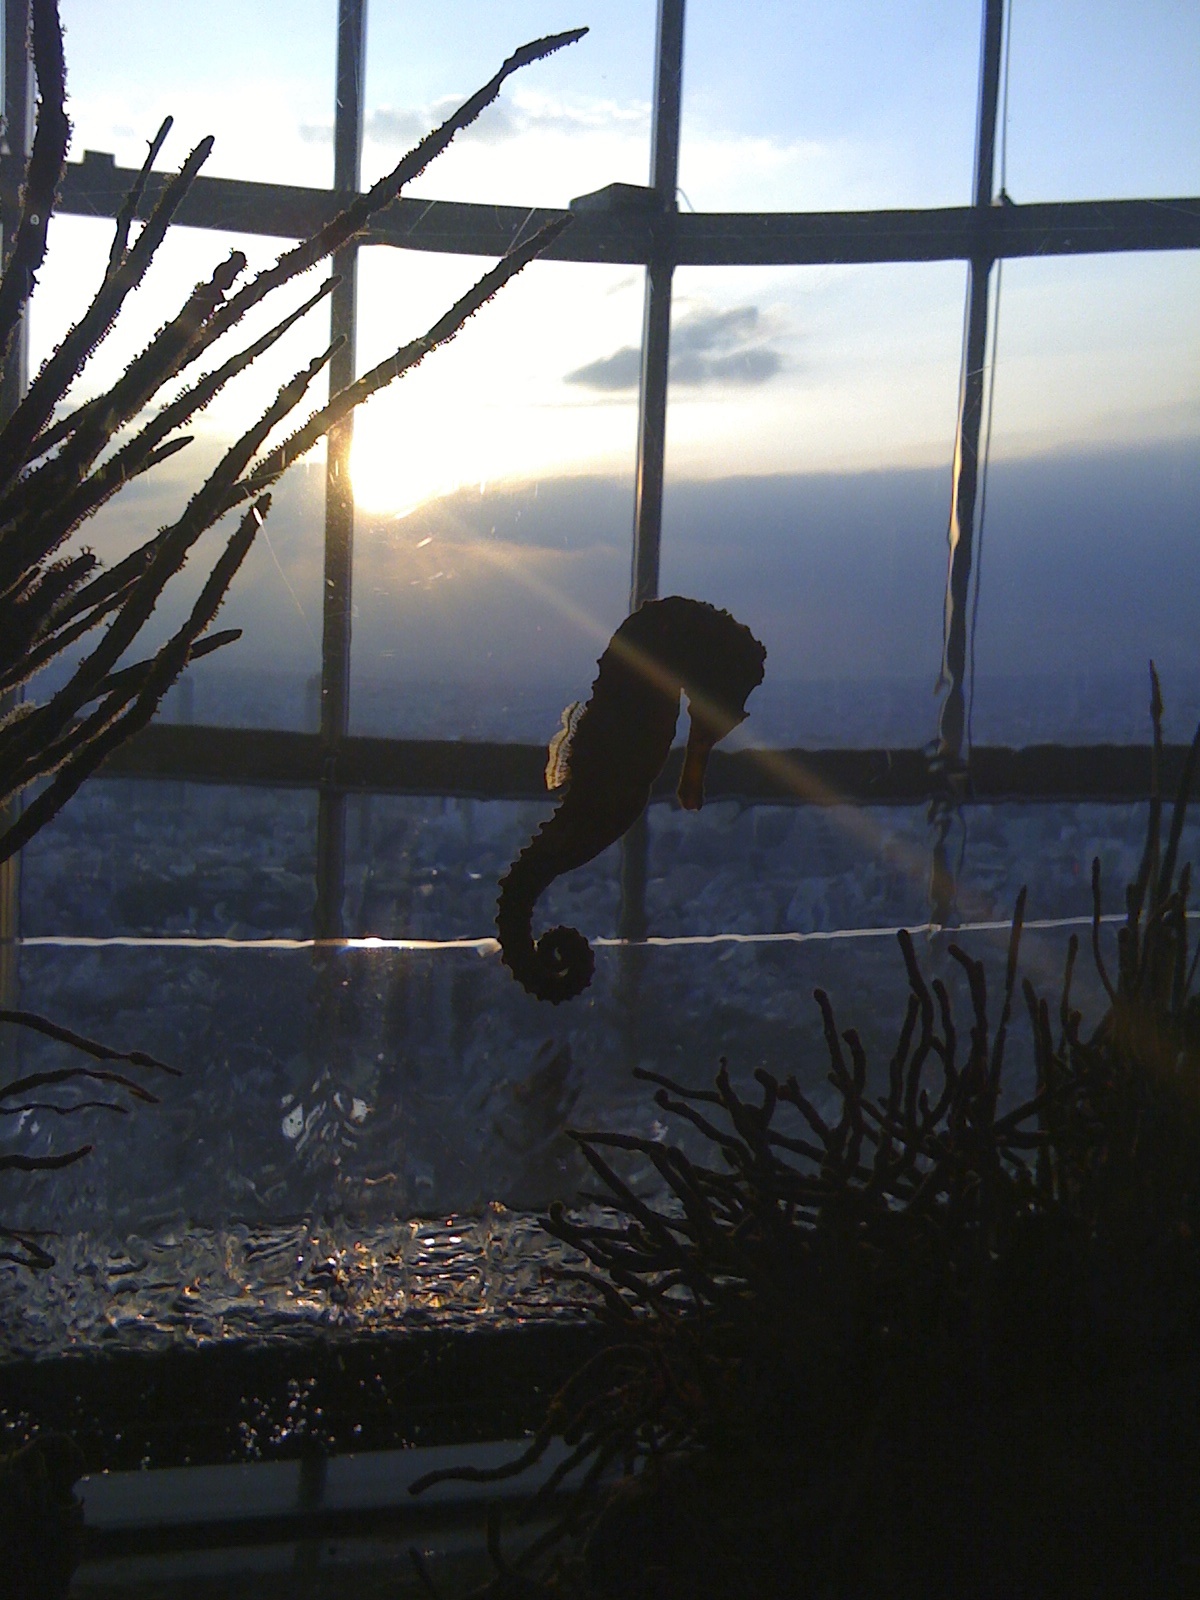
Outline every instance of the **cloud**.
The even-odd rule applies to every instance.
[[[640,351],[632,347],[623,347],[609,356],[591,362],[567,374],[564,382],[603,392],[612,392],[636,388],[640,377]]]
[[[461,102],[458,96],[447,96],[422,109],[383,107],[369,113],[364,122],[365,137],[380,145],[410,148],[441,124],[456,110]],[[510,108],[504,102],[497,102],[486,108],[480,117],[457,135],[458,139],[489,144],[503,143],[523,130]]]
[[[779,352],[763,339],[758,306],[747,305],[723,311],[703,310],[685,315],[672,331],[670,377],[675,383],[699,385],[711,382],[734,382],[757,384],[767,381],[781,370],[783,363]]]
[[[380,143],[411,147],[430,131],[430,124],[422,114],[416,111],[391,108],[382,108],[371,112],[364,120],[364,136]]]
[[[746,305],[725,310],[703,309],[685,314],[671,330],[670,377],[673,384],[696,387],[714,383],[763,384],[783,370],[783,357],[764,335],[758,306]],[[607,357],[600,358],[568,373],[563,381],[600,392],[609,393],[637,388],[640,374],[640,352],[634,347],[623,347]]]
[[[519,95],[494,102],[456,137],[487,145],[498,145],[527,134],[558,134],[575,135],[631,126],[641,127],[648,115],[645,106],[629,107],[607,102],[568,105],[545,98]],[[420,109],[382,107],[368,114],[364,124],[364,136],[382,145],[411,146],[444,121],[460,106],[463,97],[449,94]],[[302,138],[310,135],[302,128]]]

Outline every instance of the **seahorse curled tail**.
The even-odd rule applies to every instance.
[[[532,931],[533,910],[540,895],[559,875],[590,860],[621,834],[600,838],[582,829],[569,796],[540,828],[501,880],[496,919],[502,958],[514,976],[530,994],[555,1004],[575,997],[590,985],[596,961],[586,937],[575,928],[560,925],[547,930],[534,942]]]

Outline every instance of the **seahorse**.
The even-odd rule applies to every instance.
[[[591,983],[595,956],[586,938],[573,927],[555,926],[533,941],[532,918],[537,899],[555,878],[588,862],[621,837],[641,815],[673,742],[682,693],[687,695],[689,733],[677,797],[686,810],[701,808],[706,761],[715,744],[746,718],[745,699],[763,681],[766,650],[748,628],[707,602],[677,596],[646,602],[620,625],[598,662],[598,672],[587,704],[569,706],[548,750],[547,787],[565,787],[565,797],[500,880],[497,923],[502,959],[526,991],[554,1004],[577,996]]]

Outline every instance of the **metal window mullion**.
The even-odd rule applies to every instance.
[[[651,136],[651,185],[656,195],[646,273],[640,382],[630,603],[631,611],[658,595],[659,581],[672,281],[674,268],[685,0],[658,0],[655,60],[655,84]],[[622,840],[619,929],[622,939],[644,938],[647,927],[645,907],[648,849],[647,825],[644,815]]]
[[[354,503],[350,474],[353,416],[329,431],[327,446],[320,733],[323,749],[323,777],[318,803],[314,929],[317,938],[340,938],[343,928],[345,845],[345,793],[338,787],[337,756],[349,724]],[[339,0],[334,145],[334,191],[340,196],[356,195],[360,190],[365,64],[366,0]],[[352,242],[333,255],[332,270],[341,278],[331,297],[331,338],[342,341],[330,361],[329,380],[332,395],[355,379],[357,243]]]
[[[658,595],[672,282],[675,259],[675,215],[678,175],[684,12],[684,0],[659,0],[655,68],[655,89],[651,141],[651,184],[657,201],[651,227],[651,249],[646,274],[639,398],[638,439],[630,610]]]
[[[969,260],[963,360],[954,460],[947,587],[945,595],[943,677],[948,689],[939,724],[940,753],[944,760],[956,761],[961,758],[968,590],[971,572],[983,394],[991,253],[979,252]],[[991,207],[994,177],[994,155],[1004,0],[985,0],[982,55],[973,198],[977,211]]]
[[[934,772],[941,789],[933,798],[931,815],[936,831],[931,879],[931,920],[945,923],[951,914],[955,892],[946,846],[953,807],[967,781],[963,765],[968,604],[972,565],[983,400],[990,274],[995,258],[983,248],[969,259],[962,373],[954,454],[947,579],[944,602],[944,635],[941,680],[945,693],[939,716]],[[1002,46],[1004,0],[984,0],[983,27],[972,204],[978,213],[986,214],[993,202],[995,139]]]

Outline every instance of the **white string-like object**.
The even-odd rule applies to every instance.
[[[500,943],[493,937],[443,939],[360,937],[321,940],[274,937],[239,939],[224,936],[40,935],[10,941],[22,948],[144,948],[149,949],[308,950],[324,948],[352,951],[404,951],[429,952],[473,950],[484,956],[497,951]],[[721,945],[799,944],[896,937],[902,930],[914,935],[1009,932],[1011,918],[960,924],[951,929],[930,923],[827,930],[744,933],[735,932],[649,937],[635,941],[612,937],[592,937],[591,944],[607,948],[678,948]],[[1090,915],[1026,920],[1022,925],[1024,932],[1091,927],[1094,919]],[[1102,914],[1100,922],[1106,925],[1124,923],[1125,913]],[[1200,921],[1199,911],[1188,913],[1188,921]]]

